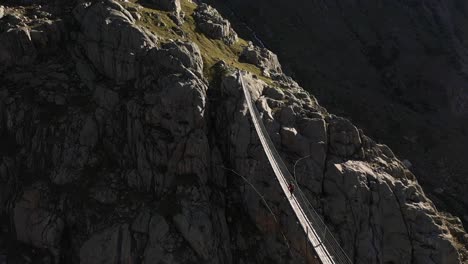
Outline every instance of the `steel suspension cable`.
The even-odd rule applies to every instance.
[[[260,119],[258,111],[252,102],[249,92],[245,86],[241,72],[239,70],[238,74],[251,116],[256,130],[262,144],[264,150],[281,186],[287,197],[286,185],[288,179],[298,187],[299,196],[291,194],[290,203],[293,209],[317,254],[323,263],[343,263],[348,264],[352,262],[338,243],[331,232],[318,214],[314,209],[310,202],[305,195],[295,179],[290,173],[276,149],[263,123]],[[309,225],[311,234],[309,237],[309,230]]]
[[[225,166],[219,166],[222,168],[226,170],[230,171],[235,174],[241,177],[246,183],[250,185],[255,192],[259,195],[263,202],[266,207],[273,217],[276,224],[280,227],[280,231],[285,242],[289,250],[291,250],[289,243],[283,231],[282,231],[280,226],[281,226],[275,214],[272,209],[268,204],[265,198],[251,182],[245,177],[238,173],[234,170],[229,168],[223,167]]]

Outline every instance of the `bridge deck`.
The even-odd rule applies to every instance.
[[[347,263],[352,263],[338,244],[318,215],[307,200],[294,180],[295,190],[300,190],[290,195],[288,188],[288,180],[293,178],[282,161],[265,129],[255,105],[253,105],[249,90],[246,87],[240,71],[239,76],[245,97],[252,120],[266,155],[271,165],[277,179],[294,212],[308,239],[315,251],[317,255],[323,264]]]

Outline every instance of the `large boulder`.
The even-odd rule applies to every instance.
[[[232,45],[237,41],[238,37],[234,30],[232,28],[228,20],[224,19],[218,12],[217,10],[206,4],[200,4],[195,11],[194,16],[196,20],[198,28],[205,34],[210,38],[223,40],[227,44]]]
[[[166,11],[170,11],[179,14],[181,10],[181,7],[180,0],[147,0],[146,2],[159,9]]]
[[[333,116],[330,121],[329,124],[330,151],[337,156],[348,157],[355,155],[359,156],[361,149],[361,144],[362,144],[359,131],[349,120],[342,118]]]
[[[265,48],[261,48],[250,43],[247,47],[245,47],[241,55],[241,59],[247,62],[255,65],[259,67],[263,70],[265,75],[270,76],[270,74],[282,74],[282,69],[278,59],[277,55]]]
[[[147,55],[144,61],[143,72],[148,73],[171,71],[169,72],[185,73],[190,72],[198,77],[203,77],[203,61],[199,47],[195,43],[188,41],[182,41],[178,40],[176,41],[172,41],[162,44],[160,48],[151,50]]]

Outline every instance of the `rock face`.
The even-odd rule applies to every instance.
[[[80,263],[107,263],[132,262],[136,260],[136,256],[132,256],[131,247],[132,249],[132,238],[128,224],[107,229],[95,235],[83,244],[82,248],[80,250]]]
[[[177,41],[171,41],[161,45],[161,49],[157,50],[156,49],[149,53],[148,56],[147,62],[150,66],[154,68],[154,60],[159,61],[162,66],[176,71],[184,71],[184,69],[189,69],[195,74],[201,77],[203,73],[203,62],[200,50],[197,45],[191,42]]]
[[[53,52],[57,49],[64,37],[64,25],[62,20],[57,18],[51,18],[50,14],[43,11],[37,11],[36,18],[33,22],[21,14],[22,9],[16,9],[12,8],[8,9],[0,5],[0,72],[7,67],[15,65],[26,65],[34,61],[38,56],[47,54]]]
[[[243,0],[224,1],[220,0],[206,0],[228,18],[236,30],[243,35],[251,35],[278,55],[286,72],[293,73],[296,79],[309,91],[316,95],[320,102],[332,112],[348,116],[371,136],[381,142],[385,142],[401,157],[410,161],[417,177],[437,206],[451,211],[461,217],[468,225],[468,196],[464,194],[468,187],[468,163],[466,163],[468,136],[467,80],[467,36],[468,6],[461,0],[426,1],[417,3],[401,2],[376,3],[371,1],[361,2],[342,0],[332,2],[261,0],[257,1]]]
[[[127,81],[135,78],[138,70],[138,60],[144,55],[146,50],[154,46],[156,42],[155,37],[146,32],[139,27],[135,26],[135,21],[131,14],[119,4],[114,1],[99,1],[94,3],[83,3],[74,9],[74,15],[80,26],[80,33],[78,37],[78,42],[80,43],[85,55],[100,72],[110,78],[120,81]]]
[[[199,29],[208,36],[214,39],[219,39],[223,40],[226,44],[231,45],[237,41],[238,37],[234,30],[231,27],[229,21],[225,19],[219,14],[217,10],[206,4],[201,4],[197,9],[195,13],[195,18],[197,22]]]
[[[8,263],[21,259],[33,259],[45,263],[317,263],[311,248],[304,243],[304,235],[274,177],[249,116],[242,89],[233,67],[238,59],[211,65],[199,39],[164,39],[161,31],[148,32],[128,14],[126,4],[113,1],[96,1],[76,5],[66,24],[66,49],[60,49],[19,65],[5,65],[0,78],[0,253],[6,252]],[[348,120],[328,113],[314,98],[289,77],[283,74],[274,54],[266,53],[257,47],[246,47],[260,52],[253,68],[257,71],[268,70],[271,78],[245,73],[245,80],[270,136],[285,162],[295,174],[308,199],[323,217],[343,248],[355,263],[464,263],[467,259],[468,238],[459,219],[439,212],[425,195],[413,174],[399,161],[388,147],[374,142]],[[45,49],[54,47],[54,42],[45,42]]]
[[[250,42],[249,46],[244,49],[242,53],[241,58],[247,62],[258,66],[263,69],[265,75],[269,76],[272,74],[282,74],[282,69],[280,64],[276,55],[267,49],[266,48],[262,48],[255,46]]]
[[[35,49],[33,45],[29,31],[25,29],[18,29],[13,30],[9,32],[2,33],[0,36],[0,60],[2,63],[2,68],[5,67],[11,66],[17,63],[20,64],[26,64],[32,62],[36,56]]]
[[[63,218],[55,212],[51,211],[51,208],[45,208],[42,206],[48,206],[52,203],[49,201],[44,201],[44,197],[49,190],[45,184],[37,183],[32,188],[25,190],[24,194],[16,203],[13,214],[16,234],[18,240],[25,243],[30,244],[36,247],[41,248],[49,249],[57,260],[59,257],[59,252],[64,226],[64,222]]]
[[[149,0],[147,2],[155,6],[156,8],[161,9],[165,11],[171,11],[176,13],[179,14],[181,10],[181,7],[180,0]]]
[[[356,253],[355,258],[358,263],[392,263],[459,263],[455,253],[455,248],[451,245],[447,230],[449,223],[446,223],[435,214],[434,206],[424,195],[418,185],[404,177],[398,179],[385,172],[377,172],[370,165],[360,161],[347,161],[339,163],[329,163],[323,186],[327,197],[325,201],[326,205],[325,212],[330,217],[330,221],[341,227],[341,234],[355,243],[353,249]],[[391,250],[386,250],[384,245],[399,245]],[[352,211],[354,217],[345,217]],[[359,232],[360,236],[349,236]],[[340,206],[347,205],[348,209]],[[426,237],[433,237],[428,241]]]
[[[346,119],[328,115],[312,102],[297,100],[297,95],[301,93],[301,87],[291,88],[285,91],[285,103],[278,108],[278,103],[265,96],[265,84],[260,84],[254,78],[246,82],[252,91],[266,127],[275,145],[280,147],[285,159],[291,161],[288,165],[293,165],[294,161],[311,153],[315,154],[297,165],[296,171],[299,183],[303,185],[312,204],[324,213],[324,218],[331,222],[336,233],[343,244],[351,259],[358,263],[460,263],[456,246],[450,242],[452,238],[449,231],[449,223],[440,216],[430,200],[426,196],[411,174],[386,146],[376,144],[364,135]],[[293,217],[293,213],[281,197],[278,185],[261,183],[269,182],[270,168],[262,164],[267,162],[253,128],[249,125],[238,126],[243,123],[249,123],[239,84],[234,76],[227,76],[221,87],[227,95],[226,104],[233,108],[222,106],[218,109],[236,113],[231,126],[224,128],[226,139],[235,147],[227,149],[234,170],[243,175],[256,175],[248,178],[265,195],[265,199],[278,206],[275,212],[279,215],[287,215],[284,221]],[[258,206],[261,202],[260,198],[251,190],[246,189],[244,195],[248,199],[245,203],[249,214],[260,230],[269,229],[261,216],[269,212]],[[286,225],[286,233],[295,235],[298,240],[301,232],[297,226]],[[220,120],[219,126],[226,120]],[[392,245],[391,249],[385,246]]]

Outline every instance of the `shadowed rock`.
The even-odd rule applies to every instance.
[[[198,6],[194,14],[199,29],[210,38],[223,40],[226,44],[230,45],[234,44],[237,40],[237,35],[232,28],[228,21],[221,17],[217,10],[206,4],[202,4]]]
[[[147,2],[157,8],[166,11],[171,11],[176,13],[179,14],[181,10],[180,0],[148,0],[145,2]]]
[[[258,66],[263,69],[265,75],[269,77],[271,73],[272,74],[282,74],[282,69],[280,64],[276,55],[267,49],[266,48],[262,48],[255,46],[251,43],[249,43],[249,46],[245,48],[242,53],[241,58],[247,62]]]
[[[120,81],[127,81],[135,78],[138,72],[140,56],[144,56],[146,50],[154,46],[156,42],[156,38],[136,25],[133,17],[128,11],[115,1],[99,1],[94,3],[85,3],[81,4],[74,9],[74,15],[80,26],[80,33],[78,37],[78,43],[83,49],[87,58],[99,72],[110,78]]]
[[[270,137],[289,169],[294,172],[301,188],[351,258],[361,263],[463,263],[465,254],[466,235],[458,219],[438,212],[424,193],[413,175],[387,146],[375,143],[348,120],[328,113],[315,98],[283,73],[274,54],[254,48],[252,56],[257,65],[239,64],[236,56],[213,66],[204,42],[216,43],[222,51],[241,50],[209,39],[189,31],[180,39],[165,39],[159,28],[151,34],[142,29],[143,18],[139,22],[123,8],[137,4],[111,1],[96,1],[78,5],[70,22],[63,25],[71,32],[66,39],[67,48],[42,55],[24,65],[6,65],[0,89],[0,215],[8,223],[0,222],[0,237],[6,232],[24,245],[14,257],[38,260],[54,257],[56,261],[91,263],[299,263],[305,260],[314,263],[311,246],[304,244],[304,235],[273,174],[252,123],[236,71],[229,63],[261,71],[263,67],[272,78],[245,73],[245,81]],[[54,46],[54,41],[38,41],[47,49]],[[13,35],[12,41],[21,42],[20,36]],[[135,7],[134,12],[144,9]]]

